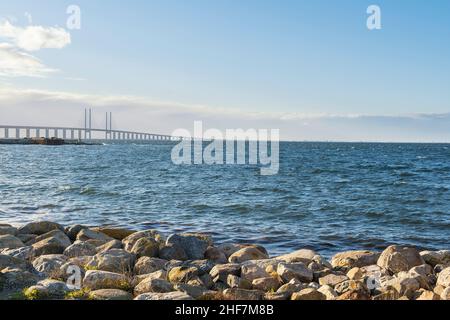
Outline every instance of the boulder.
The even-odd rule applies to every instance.
[[[332,287],[335,287],[336,285],[349,279],[348,277],[343,275],[330,274],[326,276],[319,279],[319,283],[321,286],[328,285]]]
[[[441,300],[444,300],[449,301],[450,299],[450,287],[448,287],[444,289],[440,295]]]
[[[99,228],[93,228],[92,230],[105,234],[110,237],[115,239],[121,241],[127,237],[135,233],[135,231],[129,229],[119,228],[101,227],[97,227]]]
[[[211,269],[210,274],[210,275],[215,283],[221,281],[219,282],[226,283],[227,281],[228,275],[232,274],[233,275],[240,276],[241,274],[241,266],[238,264],[225,264],[221,265],[217,265],[213,268]]]
[[[302,290],[307,288],[308,287],[307,285],[302,283],[298,280],[294,278],[290,282],[283,285],[277,290],[277,293],[289,293],[290,295],[296,292],[300,292]]]
[[[277,269],[277,273],[286,284],[293,279],[296,279],[302,282],[307,283],[312,282],[313,278],[313,272],[304,265],[301,261],[297,263],[279,263]]]
[[[216,248],[218,249],[225,254],[227,260],[228,262],[228,258],[234,253],[241,249],[242,249],[242,245],[237,244],[225,243],[220,245]]]
[[[181,247],[187,255],[188,260],[201,260],[205,258],[205,253],[210,243],[208,239],[203,238],[201,235],[183,234],[173,234],[166,240],[166,245],[170,245],[170,244]]]
[[[361,268],[367,266],[376,264],[380,256],[380,253],[369,251],[346,251],[348,252],[339,253],[334,256],[331,261],[331,265],[335,268],[345,268],[349,269],[357,267]]]
[[[143,281],[149,278],[153,279],[157,279],[166,280],[167,278],[167,272],[164,270],[160,270],[152,273],[140,275],[136,275],[133,279],[132,284],[133,287],[135,287],[141,283]]]
[[[31,272],[20,269],[8,268],[4,268],[0,273],[0,291],[4,294],[20,292],[24,289],[35,284],[39,281],[39,277]]]
[[[229,262],[232,263],[242,263],[246,261],[252,260],[256,260],[267,259],[270,257],[267,254],[262,252],[258,249],[254,247],[248,247],[239,250],[232,254],[229,258]]]
[[[97,248],[94,246],[88,243],[78,241],[66,248],[63,253],[67,256],[71,258],[73,257],[86,256],[94,256],[97,252]]]
[[[23,247],[16,249],[4,249],[1,253],[1,254],[6,255],[28,261],[32,259],[34,256],[34,252],[32,247],[30,246],[26,246],[28,247]]]
[[[115,289],[128,290],[130,287],[130,279],[127,277],[125,275],[111,272],[103,271],[87,270],[83,280],[83,287],[88,288],[92,290],[105,289]]]
[[[219,249],[220,248],[212,247],[208,247],[205,253],[205,258],[212,261],[217,264],[224,264],[228,262],[227,257],[224,252]]]
[[[363,278],[364,274],[361,268],[355,267],[353,268],[347,272],[347,277],[351,280],[358,280],[362,278]]]
[[[53,230],[57,230],[64,231],[64,228],[59,224],[52,222],[45,221],[41,221],[39,222],[32,222],[25,225],[18,229],[19,234],[29,234],[42,235],[47,233]]]
[[[64,298],[64,297],[70,290],[70,288],[64,282],[51,279],[46,279],[39,282],[38,282],[37,286],[42,286],[44,289],[46,294],[45,295],[50,298]]]
[[[326,300],[335,300],[338,296],[338,295],[334,289],[331,286],[327,285],[323,285],[316,291],[318,291],[323,294],[326,298]]]
[[[280,281],[276,278],[270,277],[266,277],[264,278],[260,278],[253,280],[252,285],[253,289],[262,291],[267,292],[271,291],[274,292],[281,286]]]
[[[450,264],[450,250],[443,250],[439,251],[424,251],[420,252],[421,257],[422,257],[425,262],[433,267],[440,264],[445,265],[446,265]]]
[[[15,249],[23,247],[25,247],[25,245],[21,240],[14,236],[9,234],[5,234],[7,235],[0,235],[0,249]]]
[[[151,292],[156,293],[164,293],[173,292],[174,288],[172,284],[166,280],[157,278],[149,277],[139,283],[134,289],[134,295],[138,295]]]
[[[28,262],[22,259],[18,258],[8,255],[0,254],[0,270],[7,268],[18,269],[27,270],[30,266]]]
[[[33,260],[32,264],[35,270],[42,273],[49,275],[56,272],[59,272],[61,266],[65,264],[66,263],[68,258],[67,257],[63,255],[54,254],[52,255],[43,255]]]
[[[185,293],[177,291],[173,292],[167,293],[148,293],[142,294],[136,297],[135,300],[171,300],[169,301],[174,300],[185,301],[194,300],[193,298]]]
[[[164,269],[165,266],[168,262],[169,261],[157,258],[145,257],[140,257],[136,263],[134,268],[137,275],[141,275],[148,274]]]
[[[326,296],[324,294],[313,288],[307,288],[292,294],[291,300],[310,300],[317,301],[326,300]]]
[[[106,243],[107,242],[114,240],[113,238],[106,235],[106,234],[89,229],[82,229],[77,235],[77,236],[76,240],[80,241],[97,240],[101,241]]]
[[[161,247],[160,248],[159,253],[159,257],[166,260],[172,260],[183,261],[188,260],[188,256],[181,246],[173,244],[168,244]]]
[[[37,238],[37,235],[31,234],[19,234],[15,236],[28,246],[32,245],[31,244],[35,243],[34,239]]]
[[[340,283],[335,286],[334,289],[338,295],[341,295],[349,291],[363,291],[368,292],[368,289],[364,283],[360,281],[351,280],[347,280]]]
[[[71,245],[71,241],[64,233],[60,231],[55,231],[57,232],[52,232],[52,235],[41,240],[37,242],[32,245],[35,256],[47,255],[54,254],[62,254],[66,248]]]
[[[95,268],[99,270],[112,272],[119,273],[126,273],[132,271],[134,266],[135,256],[121,249],[114,249],[99,253],[92,257],[92,258],[87,265],[88,268]]]
[[[88,229],[88,227],[80,225],[72,225],[74,226],[67,227],[65,230],[66,235],[68,236],[71,241],[75,241],[79,232],[84,229]]]
[[[0,225],[0,236],[6,235],[10,235],[15,236],[18,234],[18,230],[15,228],[9,225]]]
[[[198,269],[194,267],[175,267],[170,270],[168,274],[168,280],[172,283],[186,283],[191,280],[197,277],[199,273]]]
[[[123,245],[121,241],[117,240],[112,240],[108,242],[101,245],[97,247],[97,252],[99,253],[111,250],[112,249],[123,249]]]
[[[235,275],[229,274],[227,278],[227,285],[231,288],[236,288],[247,289],[249,290],[253,288],[252,282],[249,281]]]
[[[175,286],[175,290],[182,292],[192,297],[197,300],[202,299],[209,296],[209,295],[213,295],[216,293],[213,291],[211,291],[201,286],[195,286],[187,284],[176,284]]]
[[[264,297],[265,293],[261,291],[257,290],[248,290],[237,288],[232,288],[224,290],[223,295],[224,295],[226,299],[233,300],[245,300],[249,301],[256,300],[262,300]]]
[[[258,278],[262,278],[271,276],[273,277],[277,275],[276,271],[278,264],[277,260],[271,259],[266,260],[258,260],[248,261],[243,263],[241,269],[241,277],[246,280],[251,282]]]
[[[432,291],[425,291],[421,293],[416,300],[424,300],[428,301],[435,300],[440,300],[440,296],[436,294]]]
[[[412,248],[397,246],[391,246],[384,250],[377,261],[377,265],[395,274],[402,271],[409,271],[411,268],[425,264],[425,262],[416,249]]]
[[[347,291],[338,297],[336,300],[344,300],[357,301],[361,301],[370,300],[370,296],[366,291],[362,290],[350,290],[348,291]]]
[[[137,241],[142,238],[147,238],[157,240],[158,242],[161,237],[157,231],[153,230],[145,230],[147,231],[142,231],[133,233],[122,240],[123,245],[125,250],[127,251],[131,251],[131,250]]]
[[[90,295],[90,299],[94,300],[107,301],[120,301],[133,300],[133,297],[131,293],[122,290],[116,289],[103,289],[99,290],[91,291]]]
[[[439,275],[437,279],[437,285],[439,285],[445,288],[450,287],[450,267],[447,267],[439,273]]]
[[[159,250],[159,244],[156,240],[149,238],[141,238],[137,240],[132,248],[129,252],[135,254],[138,258],[146,256],[147,257],[154,257],[158,256]]]
[[[276,257],[275,259],[282,262],[289,263],[298,263],[300,262],[306,264],[306,265],[310,263],[314,258],[317,254],[315,251],[307,249],[302,249],[291,253],[284,255]]]

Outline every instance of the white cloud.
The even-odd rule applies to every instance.
[[[436,142],[450,142],[450,114],[373,115],[320,115],[280,113],[251,113],[228,109],[161,101],[131,96],[106,96],[37,90],[21,90],[9,88],[0,90],[0,123],[5,124],[78,127],[83,127],[83,110],[87,107],[94,108],[94,127],[104,128],[105,111],[113,111],[113,127],[124,130],[131,130],[154,133],[169,134],[179,128],[193,129],[193,122],[200,119],[204,122],[205,128],[216,128],[220,130],[231,128],[280,129],[283,140],[335,141]]]
[[[5,43],[0,43],[0,76],[13,77],[19,77],[23,76],[32,77],[45,77],[49,74],[55,72],[57,70],[46,67],[40,60],[33,56],[29,54],[20,51],[12,45]]]
[[[42,49],[61,49],[70,44],[71,42],[71,36],[65,29],[57,27],[30,26],[24,27],[18,27],[13,25],[8,21],[0,22],[0,37],[9,40],[17,47],[24,50],[32,52],[33,51],[38,51]]]

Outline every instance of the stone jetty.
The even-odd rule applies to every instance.
[[[155,230],[137,231],[104,227],[91,228],[79,225],[64,227],[57,223],[43,221],[26,224],[20,227],[0,223],[0,300],[24,299],[35,300],[249,300],[450,300],[450,250],[420,252],[413,247],[391,246],[382,251],[349,251],[336,254],[329,262],[313,250],[301,249],[282,256],[270,257],[265,248],[255,245],[228,243],[216,245],[208,235],[195,233],[175,234],[165,237]]]

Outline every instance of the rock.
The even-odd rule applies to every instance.
[[[273,291],[273,292],[277,290],[280,286],[281,285],[278,279],[271,277],[267,277],[265,278],[260,278],[253,280],[252,284],[253,288],[253,289],[262,291],[266,292]]]
[[[194,267],[176,267],[172,269],[171,269],[168,274],[168,280],[172,283],[186,283],[191,280],[198,276],[198,269]]]
[[[237,288],[230,288],[232,289],[228,289],[224,290],[223,294],[227,299],[232,300],[245,300],[249,301],[258,300],[262,300],[265,294],[264,292],[257,290],[248,290]]]
[[[148,274],[164,269],[165,265],[169,262],[166,260],[160,259],[158,258],[143,257],[139,258],[135,265],[135,273],[138,275]]]
[[[70,291],[69,287],[64,282],[51,279],[46,279],[41,281],[36,285],[44,287],[48,297],[55,298],[62,298],[64,297],[66,293]]]
[[[339,253],[334,256],[331,261],[331,265],[335,268],[345,268],[350,269],[355,267],[359,267],[359,268],[371,265],[376,264],[381,254],[375,252],[367,251],[346,251],[348,252]]]
[[[284,282],[288,282],[293,279],[296,279],[302,282],[310,283],[313,279],[313,272],[306,267],[304,263],[299,262],[297,263],[282,263],[278,264],[277,271],[278,274]]]
[[[433,267],[439,264],[446,265],[450,264],[450,250],[443,250],[439,251],[424,251],[420,252],[420,254],[423,259],[427,264],[432,266]]]
[[[36,271],[49,275],[60,270],[61,266],[65,264],[66,263],[68,258],[67,257],[63,255],[54,254],[52,255],[43,255],[33,260],[32,264]]]
[[[133,300],[133,297],[131,293],[122,290],[116,289],[102,289],[100,290],[96,290],[91,292],[90,294],[90,298],[94,300],[107,301],[120,301]]]
[[[358,280],[362,278],[363,278],[364,274],[361,268],[355,267],[348,271],[347,273],[347,277],[351,280]]]
[[[105,289],[115,289],[128,290],[130,287],[130,279],[124,275],[116,273],[104,271],[87,270],[83,282],[83,286],[92,290]]]
[[[398,292],[399,292],[400,296],[404,296],[411,297],[416,291],[420,289],[420,284],[416,279],[412,278],[396,278],[391,284],[392,288],[393,288]]]
[[[92,257],[93,256],[79,256],[81,257],[77,257],[69,258],[68,263],[81,267],[84,267],[91,261]]]
[[[88,229],[88,227],[80,225],[76,225],[68,227],[65,230],[66,235],[68,236],[71,241],[75,241],[77,238],[78,233],[82,230],[87,229]]]
[[[99,253],[111,250],[112,249],[123,249],[123,245],[121,241],[117,240],[113,240],[111,241],[110,241],[97,247],[97,252]]]
[[[118,273],[126,273],[132,271],[135,259],[134,255],[131,254],[121,249],[113,249],[108,251],[99,253],[95,255],[87,265],[88,268],[97,268],[95,269],[106,271]]]
[[[166,280],[150,277],[148,277],[142,281],[135,287],[134,291],[135,295],[139,295],[145,293],[151,292],[156,293],[164,293],[173,292],[174,288],[172,284]]]
[[[224,264],[228,262],[227,258],[224,252],[222,251],[218,248],[214,247],[208,247],[205,253],[205,258],[212,261],[217,264]]]
[[[182,292],[192,297],[197,300],[202,299],[207,296],[215,294],[215,292],[209,290],[204,287],[200,286],[195,286],[187,284],[176,284],[175,286],[175,290]]]
[[[137,275],[133,278],[132,285],[134,287],[135,287],[141,283],[143,281],[149,278],[156,279],[166,280],[167,278],[167,271],[163,270],[159,270],[149,274]]]
[[[437,285],[439,285],[445,288],[450,287],[450,267],[447,267],[447,268],[441,271],[437,279]]]
[[[15,249],[23,247],[25,247],[25,245],[21,240],[14,236],[9,234],[5,234],[7,235],[0,235],[0,249]]]
[[[94,228],[91,230],[105,234],[110,237],[115,239],[121,241],[127,237],[135,233],[135,231],[129,229],[115,228],[104,227],[100,227],[98,228]]]
[[[361,301],[370,300],[370,296],[366,291],[362,290],[349,290],[338,297],[336,300],[342,300]]]
[[[258,249],[253,247],[248,247],[239,250],[231,255],[229,258],[229,262],[232,263],[242,263],[246,261],[253,260],[269,259],[268,255],[262,252]]]
[[[34,256],[34,252],[32,247],[30,246],[26,246],[28,247],[23,247],[16,249],[4,249],[1,253],[1,254],[6,255],[28,261],[31,260]]]
[[[197,235],[181,234],[173,234],[166,240],[166,245],[173,245],[178,246],[183,249],[187,256],[188,260],[201,260],[205,258],[205,252],[209,245],[209,241],[203,239]]]
[[[448,287],[444,289],[441,294],[440,297],[442,300],[446,300],[446,301],[450,300],[450,287]]]
[[[0,224],[0,236],[6,235],[10,235],[15,236],[18,234],[18,230],[17,229],[13,227],[8,225],[4,225],[2,227]]]
[[[231,288],[236,288],[247,289],[249,290],[253,288],[252,283],[247,280],[243,279],[242,278],[232,274],[229,274],[227,278],[227,285]]]
[[[335,300],[338,296],[338,295],[332,287],[328,285],[322,285],[317,291],[323,294],[326,298],[326,300]]]
[[[68,247],[64,250],[64,255],[68,256],[69,257],[90,256],[94,256],[97,252],[97,248],[94,246],[88,243],[82,242],[78,242],[78,241]]]
[[[15,236],[22,241],[24,243],[29,246],[34,243],[35,243],[34,239],[38,236],[37,235],[31,234],[19,234]]]
[[[156,240],[148,238],[141,238],[136,241],[136,242],[132,248],[129,252],[135,254],[138,258],[143,256],[150,257],[155,257],[158,255],[159,251],[159,244]]]
[[[144,231],[136,232],[128,236],[122,240],[122,242],[126,251],[131,251],[131,250],[137,241],[142,238],[147,238],[157,240],[158,242],[161,237],[157,231],[153,230],[148,230]]]
[[[24,270],[11,268],[4,268],[0,273],[0,292],[4,294],[20,292],[24,289],[35,284],[39,281],[39,277],[36,275]]]
[[[219,250],[225,254],[227,260],[228,262],[228,258],[234,253],[241,249],[242,249],[242,245],[227,243],[223,244],[222,244],[217,247]]]
[[[105,242],[105,243],[114,240],[112,237],[110,237],[103,233],[91,230],[92,229],[82,229],[77,235],[77,236],[76,240],[80,241],[97,240]]]
[[[300,262],[306,264],[306,265],[310,263],[314,258],[318,254],[314,251],[306,249],[302,249],[291,253],[289,254],[283,255],[275,258],[276,260],[281,261],[287,263],[296,263]]]
[[[35,243],[32,245],[35,256],[47,255],[54,254],[62,254],[67,247],[71,245],[70,239],[62,232],[58,231],[53,232],[51,236]]]
[[[334,289],[337,293],[339,295],[341,295],[349,291],[363,291],[368,292],[368,290],[366,286],[360,281],[351,280],[347,280],[336,285]]]
[[[264,294],[263,300],[270,301],[282,301],[289,300],[291,296],[291,294],[289,293],[277,293],[269,292]]]
[[[415,300],[430,300],[428,301],[435,300],[440,300],[440,296],[431,291],[424,291],[424,292],[420,294],[418,298]]]
[[[174,300],[185,301],[194,300],[192,297],[182,292],[181,292],[175,291],[177,292],[163,293],[148,293],[142,294],[136,297],[135,300],[161,300],[170,301]]]
[[[422,258],[417,250],[413,248],[404,247],[396,246],[391,246],[384,250],[377,261],[377,265],[395,274],[402,271],[407,271],[416,266],[419,266],[425,264],[425,262]]]
[[[20,269],[25,270],[29,268],[30,266],[28,262],[22,259],[18,258],[8,255],[0,254],[0,270],[7,268]]]
[[[292,294],[296,292],[300,292],[302,290],[307,288],[308,287],[307,285],[302,283],[298,280],[294,278],[288,283],[281,286],[277,291],[277,293],[287,293]]]
[[[279,262],[273,259],[268,260],[258,260],[248,261],[243,263],[241,269],[241,277],[246,280],[250,282],[256,279],[261,278],[272,276],[272,277],[277,276],[276,270]]]
[[[183,249],[183,248],[178,245],[170,244],[168,244],[161,247],[159,253],[159,257],[166,260],[174,260],[183,261],[188,260],[188,257],[186,253]]]
[[[310,300],[317,301],[326,300],[326,296],[322,293],[315,289],[312,288],[308,288],[292,294],[291,300]]]
[[[225,264],[221,265],[217,265],[210,271],[210,275],[215,283],[221,281],[219,282],[226,283],[227,281],[228,275],[232,274],[230,275],[240,276],[241,272],[241,266],[238,264]]]
[[[90,240],[82,241],[88,244],[90,244],[96,247],[97,249],[97,253],[99,253],[99,252],[98,248],[105,245],[109,242],[112,242],[110,241],[104,240],[92,239],[88,239]],[[81,240],[77,240],[75,241],[79,241]]]
[[[319,279],[319,283],[321,286],[328,285],[332,287],[334,287],[338,284],[347,280],[348,280],[348,277],[346,276],[340,275],[330,274],[326,276]]]
[[[394,301],[399,299],[400,298],[400,294],[394,289],[392,288],[388,288],[390,289],[385,290],[381,293],[373,297],[373,300],[380,301]]]
[[[51,222],[43,221],[39,221],[41,222],[33,222],[29,223],[22,227],[18,229],[19,234],[29,234],[42,235],[47,233],[53,230],[57,230],[64,231],[64,228],[59,224]]]
[[[422,265],[412,268],[408,273],[412,275],[417,275],[428,276],[433,274],[433,269],[430,265],[426,264],[425,264],[423,265]]]

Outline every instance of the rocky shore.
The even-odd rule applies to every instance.
[[[64,227],[56,223],[42,221],[30,223],[19,228],[0,223],[0,300],[18,299],[41,300],[47,299],[92,300],[354,300],[450,300],[450,251],[419,251],[414,248],[391,246],[381,252],[353,251],[338,253],[329,262],[313,250],[300,250],[277,257],[270,257],[264,248],[256,245],[226,244],[215,245],[209,236],[201,234],[173,234],[166,238],[154,230],[140,231],[110,228],[90,228],[80,225]]]

